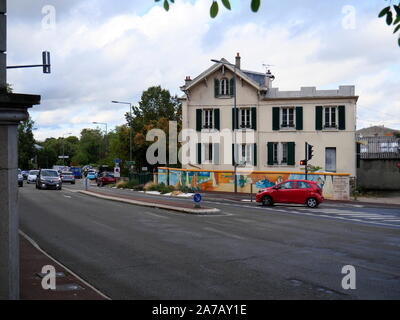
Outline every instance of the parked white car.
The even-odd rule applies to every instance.
[[[32,183],[36,183],[37,175],[39,174],[39,170],[31,170],[28,175],[27,182],[28,184]]]

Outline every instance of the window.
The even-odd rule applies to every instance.
[[[303,181],[297,181],[297,185],[296,183],[297,189],[307,189],[311,188],[310,184],[307,183]]]
[[[279,189],[294,189],[294,182],[292,181],[287,181],[289,182],[282,183],[279,187]]]
[[[293,107],[284,107],[282,108],[281,109],[281,128],[294,128],[295,126],[295,108]]]
[[[250,108],[246,108],[244,109],[239,109],[239,127],[242,128],[251,128],[251,110]]]
[[[331,172],[336,172],[336,148],[326,148],[325,155],[325,170]]]
[[[208,127],[209,129],[213,128],[213,110],[211,109],[205,109],[203,113],[204,114],[203,121],[203,128],[207,129]]]
[[[220,90],[219,94],[222,95],[229,95],[229,83],[227,78],[224,78],[220,80]]]
[[[276,165],[287,165],[288,161],[288,143],[284,142],[286,143],[273,143],[273,164]]]
[[[327,106],[329,107],[324,107],[324,128],[337,128],[337,107],[335,106]]]
[[[203,159],[202,163],[212,163],[213,159],[213,144],[209,143],[205,144],[203,144],[204,152],[204,159]]]
[[[238,147],[238,160],[239,164],[245,165],[248,164],[252,164],[252,144],[239,144]]]

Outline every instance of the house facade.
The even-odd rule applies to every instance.
[[[251,165],[255,171],[282,172],[296,172],[304,170],[299,161],[305,159],[305,142],[313,146],[313,157],[308,163],[321,169],[319,171],[333,173],[347,173],[351,176],[356,176],[356,106],[358,98],[355,94],[355,86],[341,86],[336,90],[318,90],[314,87],[303,87],[298,91],[282,91],[272,86],[274,77],[270,72],[260,73],[241,69],[241,59],[238,53],[235,59],[235,64],[231,64],[225,59],[220,60],[192,80],[188,77],[181,89],[184,93],[182,100],[183,129],[191,129],[197,132],[198,138],[195,160],[182,166],[185,169],[214,170],[233,170],[235,162],[239,168]],[[201,136],[230,131],[236,133],[232,139],[205,140]],[[245,134],[252,137],[250,141],[242,138]]]

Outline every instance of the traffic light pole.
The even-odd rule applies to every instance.
[[[305,180],[308,180],[308,144],[306,141],[305,146],[305,161],[306,159],[305,164]]]

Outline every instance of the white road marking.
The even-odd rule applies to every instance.
[[[65,198],[73,198],[71,196],[63,195]]]

